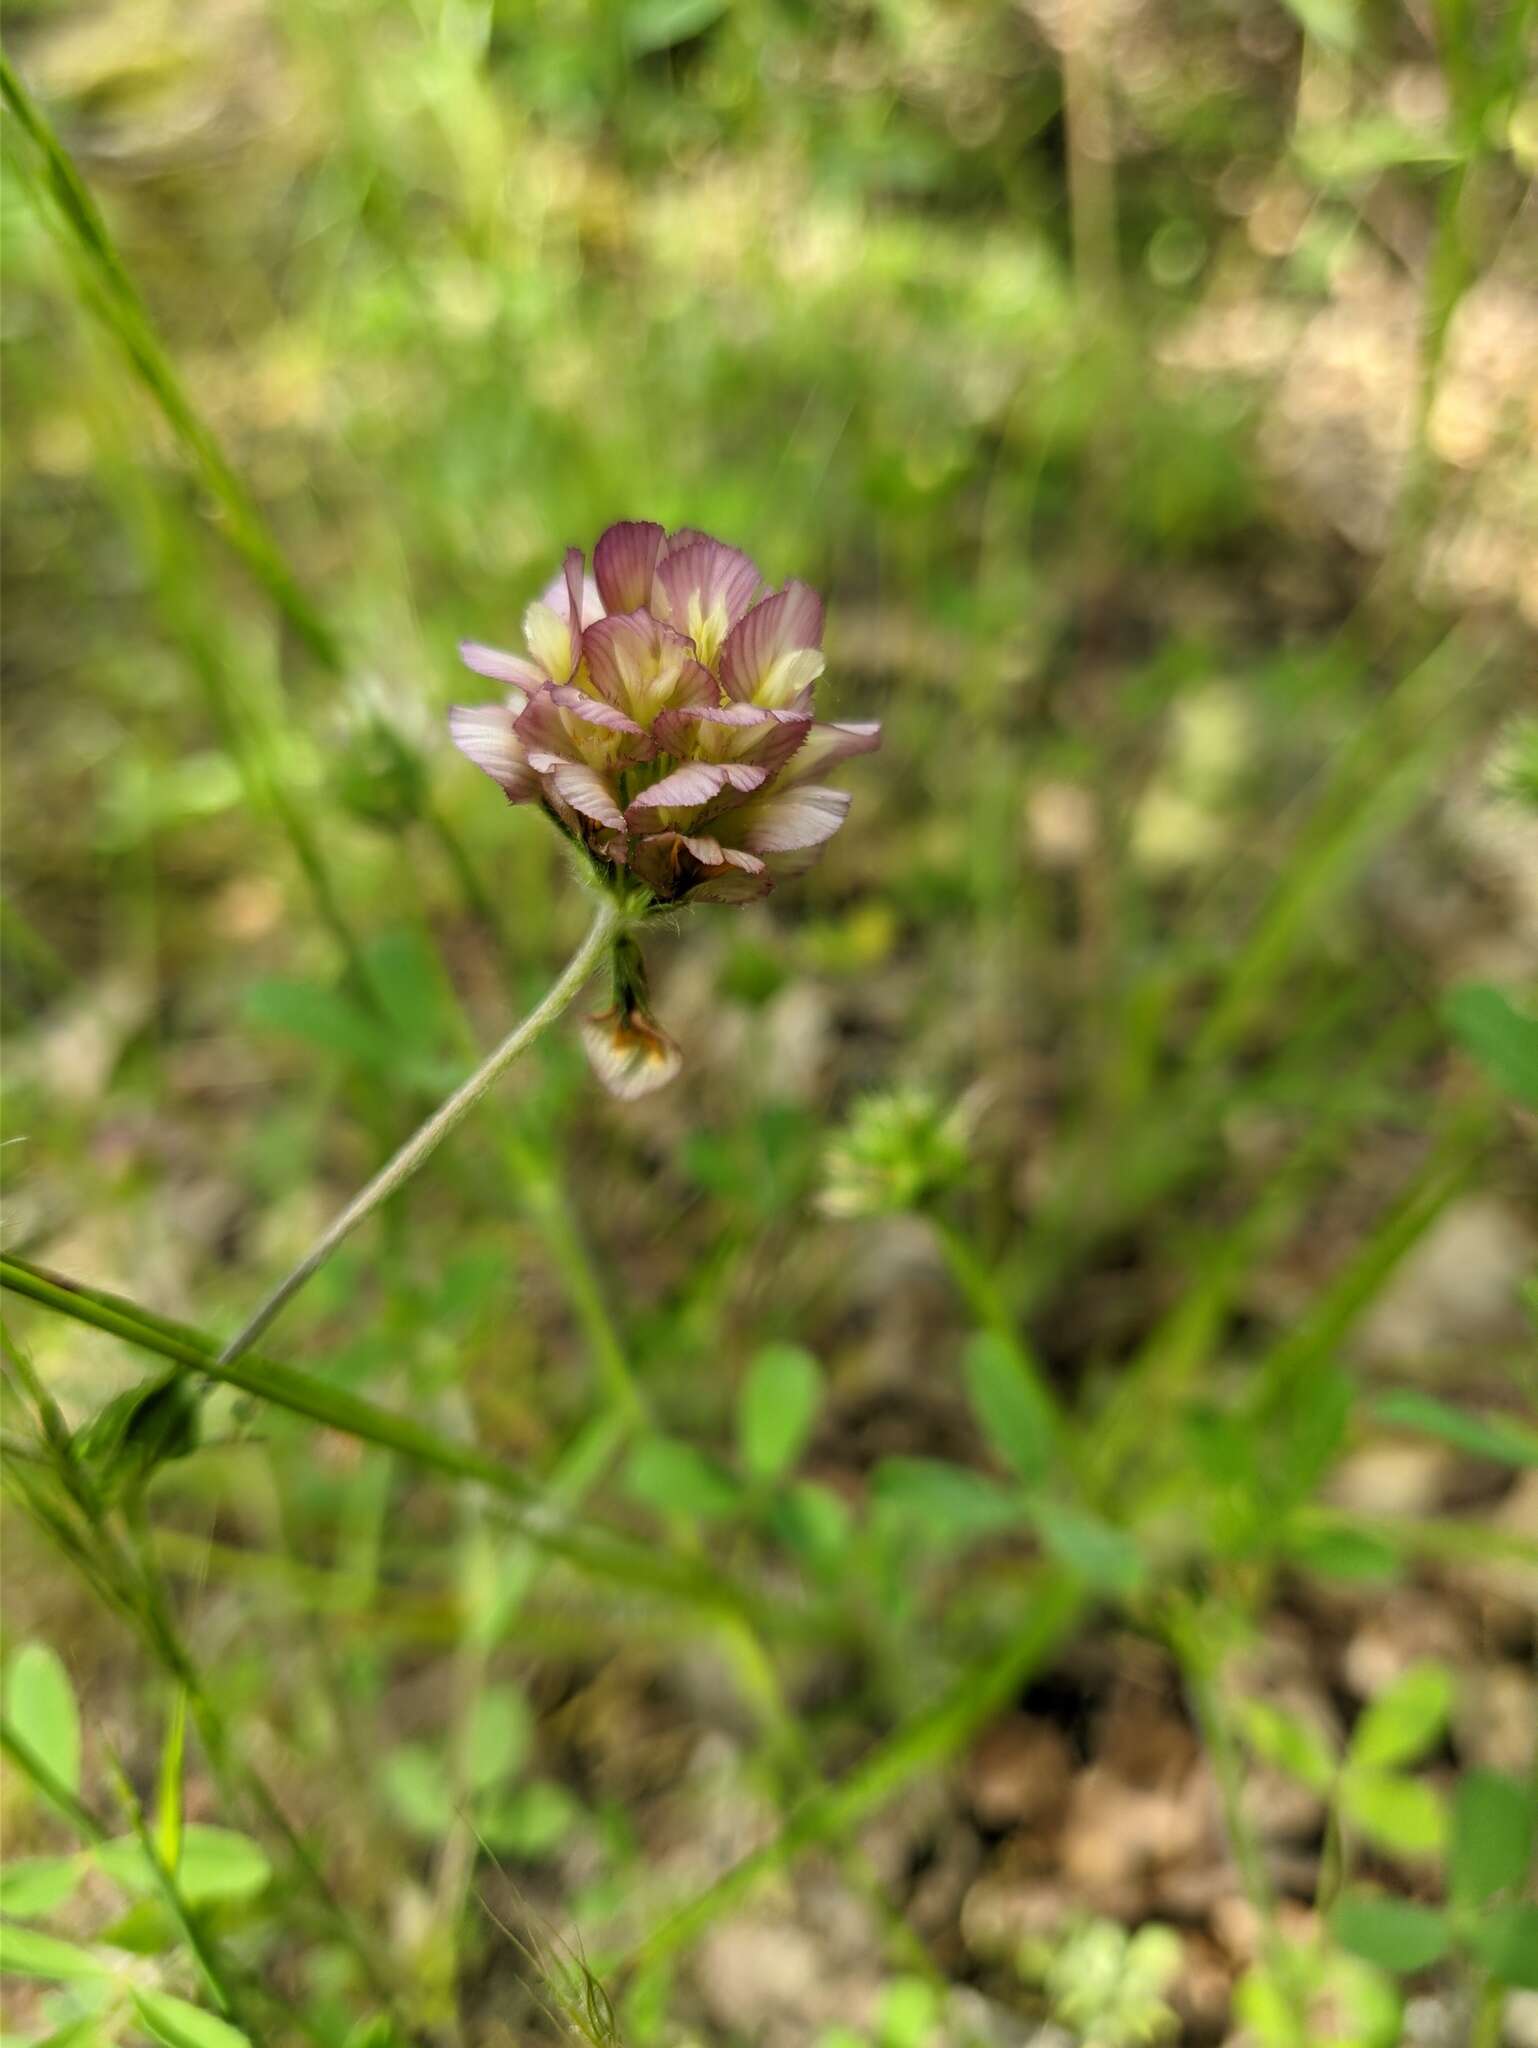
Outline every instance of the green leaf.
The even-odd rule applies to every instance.
[[[1344,1446],[1355,1389],[1348,1375],[1328,1357],[1300,1374],[1276,1441],[1263,1456],[1262,1478],[1278,1507],[1290,1507],[1311,1495]],[[1285,1534],[1286,1523],[1278,1531]]]
[[[777,1344],[760,1351],[749,1368],[738,1403],[738,1443],[743,1466],[754,1479],[763,1482],[776,1480],[797,1462],[810,1435],[822,1397],[822,1376],[815,1360],[802,1348]]]
[[[273,1871],[263,1847],[246,1835],[215,1825],[196,1823],[184,1827],[175,1882],[178,1891],[190,1906],[253,1898],[267,1886]],[[92,1852],[101,1868],[125,1889],[152,1894],[158,1890],[158,1881],[138,1837],[130,1834],[96,1846]]]
[[[1445,1805],[1432,1787],[1416,1779],[1352,1768],[1342,1777],[1340,1792],[1343,1813],[1360,1831],[1393,1854],[1416,1857],[1434,1854],[1444,1847],[1448,1831]]]
[[[983,1433],[993,1449],[1021,1480],[1030,1485],[1042,1479],[1049,1468],[1053,1446],[1052,1414],[1014,1347],[997,1333],[987,1332],[975,1335],[966,1348],[964,1368],[971,1403]]]
[[[438,953],[418,932],[404,931],[384,934],[369,946],[366,961],[370,983],[381,1000],[401,1052],[411,1054],[415,1063],[429,1070],[440,1059],[450,1034],[448,996]]]
[[[1538,1433],[1507,1417],[1473,1415],[1411,1388],[1386,1393],[1371,1404],[1377,1419],[1392,1426],[1427,1434],[1477,1457],[1518,1466],[1538,1467]]]
[[[1046,1548],[1094,1589],[1122,1595],[1136,1591],[1146,1578],[1146,1565],[1133,1537],[1125,1530],[1088,1513],[1051,1500],[1030,1503],[1029,1514]]]
[[[1538,1991],[1538,1904],[1518,1900],[1492,1909],[1470,1930],[1469,1943],[1484,1967],[1502,1983],[1513,1988]]]
[[[1515,1778],[1486,1768],[1466,1772],[1455,1792],[1449,1878],[1450,1895],[1457,1906],[1478,1908],[1502,1891],[1523,1889],[1533,1854],[1535,1830],[1535,1798],[1532,1789]]]
[[[29,1919],[52,1912],[72,1894],[85,1870],[83,1859],[71,1856],[17,1859],[0,1870],[0,1912],[22,1919]]]
[[[316,983],[274,977],[257,982],[248,991],[242,1006],[248,1024],[300,1039],[339,1057],[376,1072],[391,1073],[395,1047],[390,1034],[340,993]]]
[[[64,1666],[52,1648],[40,1641],[24,1645],[11,1664],[6,1683],[6,1714],[20,1736],[69,1792],[78,1795],[80,1783],[80,1722],[74,1692]]]
[[[1538,1019],[1517,1010],[1503,993],[1489,984],[1467,983],[1451,991],[1444,999],[1441,1008],[1443,1023],[1506,1092],[1530,1108],[1538,1108]]]
[[[777,1537],[811,1569],[826,1572],[836,1568],[846,1549],[851,1527],[851,1512],[845,1500],[830,1487],[813,1481],[794,1482],[773,1504],[772,1523]]]
[[[1019,1497],[970,1469],[938,1460],[899,1457],[883,1460],[873,1474],[872,1497],[912,1521],[939,1543],[964,1543],[1024,1524],[1025,1506]]]
[[[122,1949],[135,1955],[150,1956],[165,1955],[186,1938],[161,1896],[140,1898],[124,1913],[99,1931],[98,1938],[102,1945]]]
[[[683,1514],[709,1520],[732,1516],[741,1507],[741,1496],[734,1478],[714,1459],[685,1442],[656,1435],[638,1442],[626,1463],[625,1484],[632,1497],[665,1514]]]
[[[1443,1958],[1451,1944],[1451,1933],[1442,1914],[1431,1908],[1390,1897],[1361,1893],[1347,1893],[1339,1900],[1330,1916],[1330,1926],[1337,1940],[1351,1952],[1397,1974],[1415,1973]]]
[[[451,1826],[455,1817],[455,1801],[444,1763],[435,1752],[420,1744],[406,1744],[386,1754],[382,1766],[382,1782],[387,1799],[402,1823],[414,1833],[431,1840],[440,1836]]]
[[[1247,1700],[1239,1703],[1238,1717],[1246,1742],[1261,1760],[1299,1780],[1324,1796],[1330,1792],[1336,1775],[1336,1757],[1323,1734],[1301,1718],[1266,1702]]]
[[[1427,1662],[1410,1667],[1367,1705],[1353,1730],[1348,1747],[1348,1759],[1352,1767],[1377,1768],[1407,1763],[1424,1755],[1442,1738],[1453,1706],[1454,1687],[1450,1673],[1438,1664]]]
[[[545,1856],[564,1840],[581,1818],[582,1807],[565,1788],[555,1781],[538,1779],[517,1786],[476,1806],[476,1827],[493,1849],[532,1860]]]
[[[249,2037],[226,2021],[180,1998],[162,1991],[133,1988],[131,1994],[135,2008],[146,2030],[165,2048],[252,2048]]]
[[[700,35],[726,12],[727,0],[630,0],[623,13],[623,32],[626,48],[631,56],[645,56],[673,48]]]
[[[491,1686],[482,1691],[475,1704],[469,1743],[469,1782],[473,1790],[481,1791],[517,1773],[527,1758],[532,1741],[533,1727],[531,1712],[521,1693],[508,1686]]]
[[[59,1982],[69,1982],[102,1977],[109,1974],[105,1965],[93,1954],[70,1942],[9,1923],[0,1923],[0,1973]]]
[[[1389,1581],[1401,1575],[1405,1566],[1402,1555],[1391,1543],[1374,1532],[1295,1519],[1288,1524],[1282,1545],[1283,1553],[1299,1567],[1318,1574],[1353,1582]]]

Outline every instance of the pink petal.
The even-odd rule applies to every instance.
[[[571,686],[546,686],[532,697],[515,721],[515,731],[527,750],[532,768],[544,774],[560,761],[577,762],[598,769],[651,758],[656,749],[643,729],[614,707]]]
[[[667,535],[661,552],[664,557],[680,552],[685,548],[702,542],[721,546],[712,536],[700,529],[686,527],[678,529]]]
[[[563,565],[566,599],[566,615],[571,629],[572,669],[573,674],[581,660],[585,558],[582,550],[574,547],[567,550]]]
[[[660,749],[685,757],[702,756],[708,760],[728,759],[754,762],[773,774],[798,751],[812,724],[808,717],[741,704],[724,706],[689,706],[663,711],[653,723],[652,735]],[[702,735],[701,727],[719,728],[719,744]]]
[[[538,783],[521,742],[514,731],[513,716],[507,705],[455,706],[449,712],[449,725],[454,744],[472,761],[500,785],[511,802],[528,801],[538,796]]]
[[[604,609],[610,614],[629,613],[645,607],[650,599],[656,566],[664,544],[663,528],[651,522],[627,521],[611,525],[601,536],[594,550],[594,570]]]
[[[466,667],[486,678],[499,681],[526,695],[539,688],[547,680],[538,665],[527,658],[471,641],[460,641],[459,656]]]
[[[744,553],[703,536],[670,550],[657,567],[652,604],[658,615],[696,641],[696,653],[708,663],[729,632],[750,605],[761,580],[756,566]]]
[[[807,781],[847,758],[875,750],[879,746],[881,729],[878,723],[828,723],[812,725],[779,787],[785,789]]]
[[[731,866],[751,875],[761,875],[765,870],[765,864],[759,857],[743,849],[723,847],[718,841],[707,835],[679,834],[681,842],[704,867]]]
[[[707,803],[727,789],[745,793],[760,787],[766,779],[763,768],[744,763],[710,763],[692,762],[680,767],[634,798],[629,808],[630,813],[674,807],[691,807]]]
[[[819,846],[834,835],[846,816],[851,801],[847,792],[813,784],[786,790],[778,789],[735,812],[732,819],[733,834],[747,849],[760,855],[782,854]]]
[[[718,693],[714,679],[695,659],[691,641],[643,610],[601,618],[584,633],[584,649],[593,686],[603,698],[647,724],[665,705],[714,702]]]
[[[721,657],[722,682],[733,699],[752,700],[783,658],[798,651],[819,649],[823,630],[823,606],[820,598],[806,584],[791,580],[783,590],[764,599],[736,623],[723,646]],[[812,674],[820,672],[820,662]]]
[[[566,551],[561,569],[541,593],[540,600],[554,610],[569,626],[575,617],[579,631],[603,615],[603,606],[595,579],[582,573],[582,551],[573,547]]]
[[[623,835],[626,829],[625,818],[608,784],[598,772],[583,764],[560,760],[554,762],[544,773],[545,782],[572,810]]]

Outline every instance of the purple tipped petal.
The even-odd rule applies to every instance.
[[[652,735],[660,749],[680,756],[715,760],[750,761],[765,768],[767,774],[774,774],[796,753],[812,726],[809,717],[739,703],[726,706],[695,706],[666,710],[653,722]]]
[[[812,725],[779,787],[785,789],[808,781],[848,758],[875,750],[879,746],[881,729],[878,723],[829,723]]]
[[[594,553],[594,572],[604,608],[610,614],[629,613],[645,607],[650,599],[656,566],[664,544],[664,528],[651,522],[627,521],[610,526],[598,541]]]
[[[452,741],[472,761],[500,785],[511,802],[530,801],[539,794],[539,785],[522,743],[513,730],[513,715],[506,705],[487,705],[470,707],[454,706],[448,715]]]
[[[574,673],[581,658],[582,638],[585,558],[582,550],[574,547],[568,549],[564,558],[563,569],[566,600],[566,615],[571,631],[572,672]]]
[[[579,631],[603,615],[603,607],[597,584],[593,576],[583,576],[583,552],[576,548],[569,548],[563,558],[562,568],[541,593],[540,601],[550,607],[568,625],[575,619]]]
[[[697,656],[708,665],[713,661],[724,639],[750,605],[760,583],[759,571],[748,556],[717,541],[701,537],[678,548],[674,543],[657,568],[652,601],[654,612],[694,640]]]
[[[791,853],[821,845],[839,830],[851,802],[847,792],[812,784],[783,791],[778,789],[737,811],[732,818],[733,835],[749,850],[760,855]]]
[[[782,590],[757,604],[734,626],[721,651],[721,674],[724,687],[733,699],[786,706],[823,670],[819,652],[823,626],[823,607],[815,592],[803,583],[792,581]]]
[[[488,679],[499,681],[526,696],[539,688],[547,680],[538,665],[526,658],[476,642],[462,640],[459,644],[459,657],[466,667]]]
[[[766,779],[765,769],[751,764],[730,762],[720,763],[691,762],[677,769],[634,798],[629,808],[632,813],[676,807],[691,807],[707,803],[727,789],[743,793],[759,788]]]
[[[584,646],[592,684],[601,696],[646,726],[667,705],[715,702],[718,691],[713,677],[694,658],[694,650],[688,639],[643,610],[607,617],[595,623],[584,635]]]
[[[757,856],[743,849],[723,847],[718,841],[708,835],[692,834],[679,834],[681,843],[706,868],[730,866],[750,875],[761,875],[764,871],[764,862]]]
[[[552,704],[569,711],[593,724],[611,730],[642,736],[643,729],[616,706],[602,698],[595,698],[571,685],[551,686],[547,694]]]
[[[663,557],[679,553],[685,548],[700,543],[721,545],[713,536],[700,529],[687,527],[677,529],[666,536],[661,552]]]
[[[601,770],[608,765],[650,758],[655,750],[644,730],[617,708],[570,685],[547,686],[533,696],[516,720],[515,730],[527,749],[532,767],[543,773],[560,760],[579,761]]]
[[[608,784],[598,772],[586,765],[558,759],[543,773],[546,785],[571,809],[623,836],[626,829],[625,818]]]

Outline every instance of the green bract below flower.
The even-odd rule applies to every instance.
[[[568,549],[561,573],[525,615],[525,655],[465,642],[461,655],[469,668],[506,686],[506,701],[452,710],[454,742],[516,802],[540,804],[618,889],[643,889],[651,906],[752,899],[810,866],[842,823],[851,799],[820,779],[844,759],[877,747],[878,725],[816,723],[813,688],[822,671],[822,600],[802,582],[770,590],[747,555],[698,531],[622,521],[598,540],[589,577],[581,549]],[[616,1093],[643,1094],[676,1071],[676,1051],[650,1018],[636,966],[616,976],[616,1007],[587,1038],[596,1066]]]

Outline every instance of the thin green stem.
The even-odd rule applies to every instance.
[[[419,1169],[503,1073],[570,1004],[599,961],[616,930],[622,913],[607,900],[601,901],[586,936],[546,995],[345,1207],[298,1264],[278,1284],[219,1355],[217,1364],[228,1367],[244,1355],[295,1295],[346,1238]]]
[[[87,1842],[98,1843],[108,1839],[108,1831],[60,1779],[6,1719],[0,1717],[0,1750],[29,1781],[42,1799],[49,1805]]]
[[[453,1478],[474,1481],[500,1496],[515,1511],[515,1527],[529,1542],[600,1579],[634,1587],[716,1616],[722,1611],[754,1614],[760,1623],[796,1633],[819,1630],[816,1616],[800,1616],[782,1600],[768,1601],[746,1592],[705,1561],[675,1559],[603,1529],[576,1525],[536,1494],[533,1483],[516,1469],[367,1400],[293,1368],[250,1355],[222,1364],[213,1339],[185,1328],[180,1336],[140,1316],[135,1304],[100,1290],[76,1290],[71,1283],[26,1261],[0,1256],[0,1286],[171,1361],[185,1370],[205,1375],[322,1425],[382,1447]]]
[[[179,1927],[218,2012],[228,2017],[243,2017],[243,2002],[235,1986],[233,1972],[227,1967],[217,1945],[187,1901],[150,1832],[141,1805],[119,1760],[109,1753],[113,1776],[118,1794],[168,1912]]]

